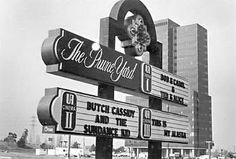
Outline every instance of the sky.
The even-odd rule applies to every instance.
[[[96,94],[96,88],[87,84],[48,74],[45,71],[46,67],[41,58],[41,47],[43,40],[47,38],[49,30],[58,28],[62,28],[97,42],[99,38],[99,24],[100,18],[108,17],[111,9],[118,0],[101,0],[97,1],[91,0],[14,0],[8,1],[4,0],[0,0],[0,139],[4,139],[10,131],[16,132],[20,136],[24,129],[30,125],[31,117],[36,115],[37,108],[40,98],[44,96],[44,88],[60,87],[91,94]],[[197,23],[204,27],[208,30],[208,62],[209,84],[209,94],[212,98],[213,138],[216,148],[231,150],[235,150],[236,146],[236,105],[234,99],[236,95],[236,28],[236,0],[231,0],[142,0],[151,14],[154,21],[166,18],[170,19],[181,25],[193,24]]]

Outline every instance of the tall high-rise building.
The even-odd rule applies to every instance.
[[[169,19],[163,19],[155,22],[155,26],[157,35],[157,40],[162,43],[162,57],[163,69],[177,75],[184,77],[189,80],[190,86],[190,101],[188,107],[177,107],[173,106],[169,103],[162,102],[164,111],[168,111],[183,114],[188,116],[190,125],[189,129],[190,133],[189,143],[185,144],[167,143],[163,142],[162,146],[163,150],[163,157],[167,157],[168,155],[178,153],[184,156],[188,155],[193,156],[198,156],[206,154],[207,146],[206,141],[212,141],[212,121],[211,98],[208,93],[208,80],[207,35],[207,30],[198,24],[187,25],[185,26],[181,26]],[[135,103],[135,99],[137,104],[142,100],[135,97],[127,97],[127,102]],[[136,145],[137,149],[139,144],[134,142],[126,141],[127,146],[132,145]],[[143,57],[144,61],[148,61],[148,57]],[[146,145],[142,143],[141,151]]]
[[[189,117],[190,125],[190,140],[188,145],[172,144],[167,145],[174,148],[181,147],[190,149],[194,155],[199,155],[204,154],[207,148],[206,141],[212,141],[212,118],[211,101],[211,97],[208,93],[208,65],[207,34],[207,30],[198,24],[187,25],[185,26],[181,26],[174,22],[169,19],[165,19],[154,22],[155,24],[157,35],[157,40],[163,44],[163,69],[186,78],[189,80],[190,86],[190,102],[187,108],[177,108],[169,106],[170,111],[179,112],[185,114]]]
[[[172,73],[176,73],[176,71],[177,71],[175,66],[176,66],[176,44],[176,28],[180,26],[176,23],[168,19],[169,20],[161,20],[157,22],[159,23],[155,23],[155,26],[157,34],[157,40],[162,43],[162,65],[163,63],[162,69],[166,70]]]

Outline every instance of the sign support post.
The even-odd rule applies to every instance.
[[[117,20],[118,24],[122,24],[124,20],[124,16],[126,15],[128,11],[131,11],[136,14],[139,14],[145,18],[148,29],[150,34],[151,42],[149,46],[147,47],[147,51],[149,51],[149,55],[150,59],[149,64],[150,64],[157,67],[161,69],[162,67],[162,48],[161,50],[162,45],[156,41],[156,36],[155,27],[152,19],[150,14],[144,5],[139,1],[134,0],[130,1],[120,1],[116,4],[114,6],[111,11],[110,16]],[[148,154],[149,154],[148,158],[151,159],[161,159],[161,155],[162,143],[161,141],[148,141]],[[155,97],[153,97],[149,96],[149,108],[150,108],[162,111],[162,100]],[[134,57],[136,55],[134,55],[128,51],[125,53],[130,55]],[[123,36],[121,31],[121,33],[120,40],[124,40],[122,38]]]
[[[96,159],[110,159],[112,158],[113,144],[113,138],[103,137],[97,136],[96,139]],[[111,33],[111,27],[109,27],[109,19],[105,18],[100,20],[100,44],[115,49],[115,39],[108,35],[112,34]],[[114,86],[112,86],[104,84],[99,84],[98,87],[98,97],[114,100]]]
[[[160,141],[148,141],[148,159],[161,159],[162,157],[162,142]],[[162,108],[162,103],[161,99],[156,98],[152,97],[149,97],[149,108],[155,109],[156,110],[160,110],[161,112]]]
[[[162,142],[160,141],[148,141],[148,159],[161,159],[162,157]],[[159,45],[158,47],[154,47],[150,48],[151,50],[152,51],[157,53],[155,54],[150,54],[150,59],[149,64],[150,64],[159,68],[162,69],[162,48],[160,44]],[[158,98],[149,96],[149,108],[162,111],[162,100]],[[156,45],[158,45],[157,43]]]

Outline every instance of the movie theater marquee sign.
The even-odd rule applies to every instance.
[[[109,21],[109,28],[114,27],[115,33],[119,33],[121,42],[126,54],[121,53],[111,48],[99,44],[83,37],[60,28],[55,30],[49,31],[49,36],[44,40],[41,51],[43,60],[47,67],[47,72],[56,75],[92,84],[98,85],[101,83],[121,88],[121,90],[127,90],[167,101],[173,104],[181,106],[187,106],[189,101],[189,84],[187,80],[181,77],[177,76],[151,65],[138,60],[130,56],[141,56],[148,48],[151,55],[157,54],[157,46],[154,23],[145,6],[138,0],[127,0],[123,1],[119,1],[115,7],[113,16],[117,13],[118,17],[124,15],[129,11],[134,12],[134,16],[128,17],[124,22],[122,18],[117,20],[114,19]],[[40,100],[37,112],[40,123],[43,125],[43,132],[48,133],[58,133],[110,137],[115,138],[151,140],[183,143],[187,143],[189,135],[188,128],[189,123],[187,117],[182,115],[153,109],[145,108],[139,105],[135,105],[99,97],[61,88],[51,88],[45,90],[45,96]],[[139,12],[143,14],[145,18],[137,14]],[[109,31],[109,35],[102,36],[114,36]],[[148,30],[152,32],[154,34],[149,34]],[[145,19],[148,25],[146,25],[144,19]],[[124,13],[118,14],[123,11]]]
[[[47,72],[65,77],[87,82],[94,84],[101,82],[113,85],[138,92],[151,95],[181,105],[187,105],[188,101],[188,92],[189,86],[187,81],[180,77],[171,74],[153,66],[140,61],[111,49],[98,44],[82,37],[69,32],[63,29],[59,29],[50,31],[49,36],[44,42],[42,48],[42,56],[44,61],[47,66]],[[57,88],[52,89],[48,89],[40,102],[38,109],[39,119],[48,130],[54,128],[53,133],[70,133],[84,135],[116,137],[119,138],[131,138],[136,139],[140,134],[143,139],[148,140],[174,141],[179,142],[186,143],[188,135],[188,120],[174,121],[167,121],[170,117],[175,118],[187,118],[180,115],[174,115],[170,113],[158,112],[158,116],[163,113],[165,118],[156,119],[156,116],[151,116],[147,120],[140,111],[141,107],[116,101],[108,100],[68,90]],[[165,122],[165,126],[159,126],[154,122],[157,121]],[[155,114],[155,110],[150,110],[151,114]],[[139,118],[141,118],[142,123],[139,123]],[[48,107],[46,111],[44,107]],[[184,125],[180,127],[177,125]]]

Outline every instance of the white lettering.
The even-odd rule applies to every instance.
[[[66,122],[65,120],[66,124],[65,122],[65,128],[70,129],[72,129],[72,118],[73,112],[66,112]]]
[[[110,77],[111,81],[115,82],[119,81],[122,78],[132,80],[134,77],[137,65],[137,62],[133,67],[129,66],[128,65],[128,61],[124,60],[123,56],[119,56],[113,61],[114,62],[103,59],[103,51],[101,47],[99,50],[95,50],[91,49],[91,50],[87,55],[86,52],[81,51],[84,43],[85,42],[75,38],[72,38],[68,43],[68,48],[62,50],[60,54],[61,54],[62,59],[68,61],[74,61],[78,63],[79,64],[83,64],[84,67],[88,69],[96,69],[106,73],[110,74]]]
[[[66,94],[66,103],[72,105],[74,105],[74,95],[70,94]]]

